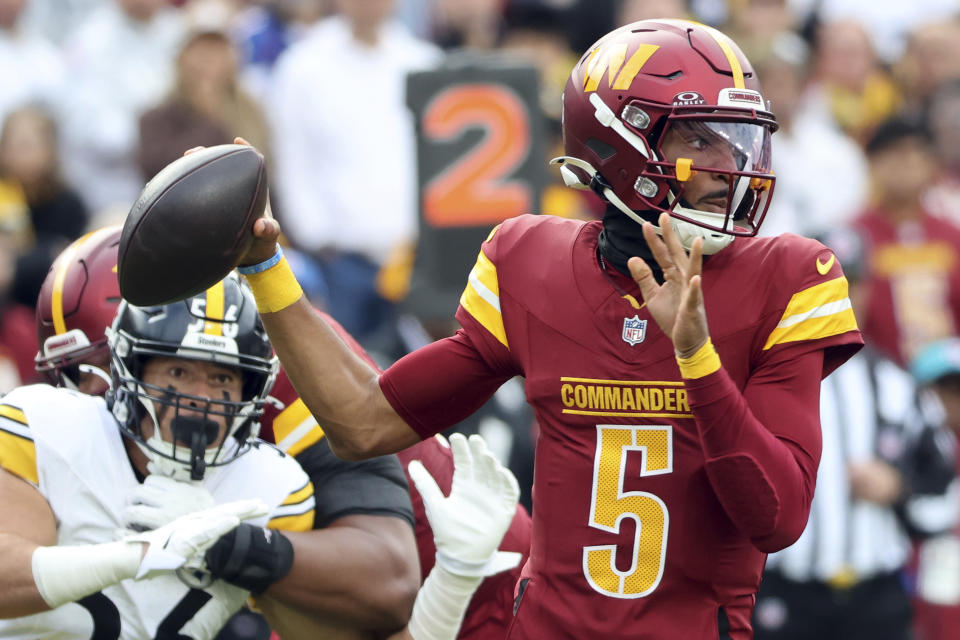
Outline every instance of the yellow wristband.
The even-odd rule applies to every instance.
[[[285,257],[275,265],[264,271],[245,275],[255,297],[258,313],[270,313],[279,311],[295,303],[304,294]]]
[[[713,346],[711,339],[709,337],[705,344],[693,355],[687,358],[676,357],[682,377],[689,379],[695,379],[704,377],[715,372],[721,368],[721,362],[719,356]]]

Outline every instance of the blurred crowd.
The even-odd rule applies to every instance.
[[[941,391],[939,422],[949,422],[950,391],[960,394],[960,359],[929,374],[930,348],[946,348],[960,331],[960,0],[869,1],[865,0],[0,0],[0,343],[0,392],[36,380],[34,306],[52,257],[86,231],[122,220],[147,180],[191,146],[227,143],[242,135],[270,159],[273,210],[283,223],[291,262],[312,301],[329,312],[385,363],[453,327],[417,321],[402,305],[407,288],[395,282],[408,272],[417,235],[416,135],[404,94],[407,73],[442,66],[451,56],[501,54],[540,71],[542,117],[550,136],[546,160],[559,153],[560,94],[572,63],[597,37],[619,24],[652,17],[687,17],[721,28],[739,43],[753,63],[781,128],[773,139],[776,192],[761,234],[795,233],[820,239],[835,249],[851,281],[851,297],[871,352],[903,371],[920,372],[921,391]],[[529,457],[533,427],[520,387],[506,386],[476,425],[506,457]],[[887,470],[851,471],[845,489],[850,501],[865,500],[893,508],[902,506],[907,475],[892,461]],[[592,194],[561,189],[558,175],[542,194],[542,213],[591,219],[604,209]],[[955,562],[955,585],[934,584],[935,604],[960,608],[960,543],[933,563]],[[911,594],[921,581],[906,552],[890,570]],[[761,629],[783,623],[776,608],[758,606]],[[933,623],[915,629],[918,638],[937,638]],[[829,588],[845,594],[859,579],[837,586],[822,576]],[[530,473],[515,464],[522,488]]]

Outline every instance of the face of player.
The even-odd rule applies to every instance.
[[[759,126],[749,125],[738,127],[725,123],[708,123],[693,121],[677,121],[666,131],[660,146],[665,162],[675,162],[679,158],[691,158],[695,172],[688,180],[682,183],[682,201],[684,206],[713,213],[726,213],[731,181],[730,175],[696,170],[696,167],[708,167],[728,171],[745,169],[749,163],[748,153],[741,151],[747,144],[752,145],[752,140],[737,141],[732,136],[751,132],[744,126],[754,126],[758,133],[762,133]],[[680,183],[671,182],[675,192],[679,191]]]
[[[156,357],[146,363],[142,377],[143,382],[158,388],[190,395],[196,398],[181,398],[178,408],[158,402],[153,403],[160,425],[160,434],[164,441],[173,443],[174,421],[183,419],[208,420],[217,427],[215,438],[208,438],[208,449],[218,447],[225,437],[231,420],[229,416],[205,412],[210,411],[224,413],[225,407],[219,400],[238,401],[242,396],[242,375],[238,369],[221,364],[170,357]],[[141,427],[144,438],[149,438],[153,433],[153,422],[149,416],[145,416]],[[160,391],[152,390],[151,394],[160,394]]]

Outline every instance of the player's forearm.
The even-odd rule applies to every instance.
[[[419,441],[417,435],[390,406],[377,383],[378,373],[351,350],[314,310],[304,297],[297,302],[277,312],[262,314],[263,321],[275,349],[296,390],[323,429],[335,454],[345,459],[362,459],[400,450]]]
[[[720,369],[708,375],[685,380],[689,401],[695,417],[704,454],[707,477],[726,513],[737,526],[761,551],[773,552],[791,544],[799,537],[806,523],[813,494],[817,454],[786,438],[780,439],[770,427],[775,425],[780,433],[818,433],[815,397],[812,412],[788,404],[793,395],[774,385],[768,387],[769,402],[780,411],[779,424],[768,426],[755,415],[746,399],[724,369]],[[806,362],[812,380],[819,380],[819,372],[811,369],[820,362]],[[783,395],[781,404],[772,396],[779,391]]]
[[[31,565],[32,554],[38,545],[12,534],[0,533],[0,555],[4,560],[4,568],[0,575],[0,618],[14,618],[41,612],[49,609],[36,586]]]
[[[274,599],[286,602],[302,610],[315,612],[320,618],[336,620],[362,629],[393,630],[405,625],[412,609],[420,581],[418,558],[412,527],[402,518],[382,516],[347,516],[336,521],[324,529],[300,533],[284,532],[294,545],[294,566],[286,577],[271,586],[267,593]]]

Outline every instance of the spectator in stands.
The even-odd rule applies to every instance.
[[[168,6],[163,0],[107,0],[79,27],[66,47],[68,64],[68,80],[61,111],[61,118],[66,152],[64,156],[66,175],[78,188],[88,207],[95,213],[112,206],[128,209],[144,186],[136,162],[139,118],[143,111],[157,104],[169,90],[173,77],[174,61],[184,33],[184,24],[177,10]]]
[[[289,241],[317,259],[329,290],[328,299],[319,302],[362,344],[391,319],[394,308],[376,288],[377,274],[393,249],[412,240],[416,226],[416,184],[413,123],[405,102],[405,79],[408,72],[438,63],[441,54],[433,45],[417,40],[391,19],[393,0],[337,1],[338,15],[320,21],[306,37],[288,49],[278,61],[271,118],[275,165],[275,189]]]
[[[0,0],[0,69],[2,73],[3,89],[0,93],[0,123],[13,110],[28,103],[40,103],[51,107],[59,97],[64,77],[62,54],[54,45],[41,37],[28,32],[22,25],[22,14],[29,0]]]
[[[859,21],[848,19],[823,23],[816,31],[812,83],[805,108],[819,110],[829,115],[849,135],[861,142],[866,141],[879,123],[893,115],[899,106],[900,97],[892,80],[878,60],[870,35]]]
[[[809,48],[800,36],[790,31],[781,31],[770,38],[765,48],[759,48],[752,57],[756,71],[763,82],[765,97],[769,100],[780,127],[772,142],[774,153],[774,169],[778,177],[776,194],[761,231],[765,236],[786,232],[815,237],[838,225],[849,221],[862,207],[867,197],[868,175],[866,158],[859,145],[835,126],[828,114],[803,110],[803,101],[809,75]],[[810,184],[831,184],[830,189],[811,189]],[[843,175],[843,180],[836,180],[837,175]]]
[[[915,632],[917,640],[950,640],[955,638],[960,620],[960,530],[956,513],[953,513],[952,530],[943,535],[924,541],[919,547],[917,556]],[[927,404],[944,426],[955,434],[960,434],[960,338],[953,336],[927,344],[911,362],[911,371],[918,383],[925,388]],[[960,489],[955,485],[952,495],[954,508],[960,512]]]
[[[194,31],[186,41],[179,53],[173,90],[164,102],[141,115],[138,157],[142,180],[148,180],[165,166],[180,157],[184,151],[199,145],[208,146],[230,143],[237,135],[252,141],[261,149],[269,149],[266,119],[258,104],[238,84],[237,53],[225,32],[211,29]]]
[[[852,223],[863,238],[866,252],[868,289],[864,312],[857,316],[866,340],[903,367],[915,355],[918,348],[930,341],[956,334],[960,328],[960,229],[928,212],[923,204],[923,195],[936,177],[936,167],[930,135],[923,123],[899,118],[884,122],[866,144],[872,186],[871,203]]]

